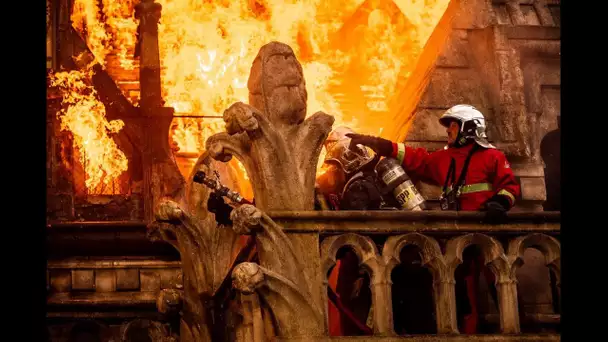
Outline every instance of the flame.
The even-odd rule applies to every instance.
[[[246,83],[252,62],[261,46],[274,40],[289,44],[302,64],[308,91],[308,115],[321,110],[336,116],[336,125],[346,125],[362,133],[375,134],[382,129],[390,111],[389,102],[400,77],[407,77],[424,45],[447,6],[449,0],[423,1],[374,1],[352,0],[336,1],[314,0],[295,1],[277,0],[250,0],[193,2],[184,0],[160,0],[163,10],[159,31],[160,50],[163,67],[163,95],[168,105],[176,108],[176,112],[194,115],[222,115],[223,111],[236,101],[247,102],[248,94]],[[200,151],[208,134],[188,120],[178,125],[173,137],[182,151]],[[216,132],[223,130],[223,125],[206,119],[203,124]]]
[[[62,103],[64,107],[58,115],[61,123],[61,129],[69,131],[73,134],[75,147],[80,151],[80,161],[86,172],[85,186],[90,190],[102,185],[109,185],[127,169],[128,161],[125,155],[118,147],[110,135],[118,133],[124,127],[124,122],[120,120],[107,121],[105,117],[105,108],[102,103],[97,100],[95,90],[88,84],[93,72],[90,68],[83,71],[58,72],[51,76],[51,85],[62,90]]]
[[[159,29],[159,45],[162,67],[162,90],[166,105],[175,108],[177,116],[184,114],[191,116],[221,116],[224,110],[237,101],[247,102],[248,92],[246,85],[252,63],[261,46],[271,41],[279,41],[291,45],[303,68],[308,95],[308,115],[321,110],[336,117],[335,126],[344,125],[364,134],[379,134],[391,119],[391,99],[399,82],[409,77],[424,46],[447,7],[449,0],[214,0],[201,1],[181,0],[156,0],[163,6]],[[98,61],[104,64],[109,55],[115,55],[124,69],[136,67],[132,58],[137,23],[133,17],[134,6],[138,0],[101,0],[101,7],[98,0],[75,0],[72,18],[75,28],[83,35]],[[172,138],[181,152],[202,152],[206,138],[225,129],[221,119],[175,118]]]
[[[112,47],[119,60],[121,67],[126,70],[133,70],[135,66],[134,60],[129,56],[133,55],[136,38],[137,24],[133,16],[132,7],[135,2],[134,0],[119,1],[111,0],[102,0],[103,12],[106,18],[105,22],[109,30],[112,37]],[[129,6],[125,6],[124,3],[129,3]]]

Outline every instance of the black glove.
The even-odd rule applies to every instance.
[[[495,224],[502,223],[506,221],[507,217],[506,213],[510,208],[510,203],[508,199],[504,196],[500,195],[495,195],[486,202],[485,205],[486,214],[485,219],[486,223]]]
[[[345,135],[351,139],[349,149],[354,150],[357,144],[366,146],[374,150],[377,154],[381,156],[390,157],[393,151],[393,143],[389,140],[383,139],[383,138],[351,133]]]
[[[218,224],[226,225],[230,225],[233,223],[230,219],[230,215],[233,209],[232,207],[224,202],[224,199],[215,192],[212,192],[209,198],[207,203],[207,207],[209,211],[215,214],[215,219]]]

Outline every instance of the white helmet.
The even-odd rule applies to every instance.
[[[448,127],[451,120],[457,120],[460,124],[460,129],[459,140],[474,139],[477,144],[486,148],[496,148],[488,142],[486,132],[485,118],[481,112],[471,105],[460,104],[452,107],[442,114],[439,120],[443,126]]]

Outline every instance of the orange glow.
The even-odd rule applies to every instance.
[[[335,125],[345,125],[361,133],[380,135],[392,120],[391,101],[397,86],[410,76],[426,43],[447,7],[449,0],[227,0],[204,1],[178,0],[157,0],[163,7],[159,30],[159,44],[161,58],[163,97],[167,105],[176,109],[176,115],[221,116],[224,110],[237,101],[247,102],[248,92],[246,85],[252,62],[261,46],[274,40],[290,44],[303,67],[308,91],[308,115],[321,110],[336,117]],[[97,0],[75,0],[73,17],[74,27],[85,37],[89,47],[103,65],[109,54],[116,55],[125,70],[135,67],[132,57],[135,43],[136,21],[133,17],[133,9],[138,0],[103,0],[100,7]],[[175,118],[172,138],[181,153],[202,153],[206,137],[224,130],[223,120],[213,119]]]
[[[65,107],[59,114],[61,129],[70,131],[73,135],[74,145],[80,152],[80,161],[86,172],[85,186],[90,191],[96,188],[101,184],[106,185],[110,184],[127,169],[128,161],[124,153],[118,148],[111,135],[119,132],[124,127],[124,122],[120,120],[107,121],[105,117],[105,108],[102,103],[97,100],[95,90],[88,84],[92,71],[88,69],[83,72],[77,71],[55,73],[51,79],[51,85],[60,88],[62,92],[62,103]],[[111,186],[103,186],[102,189],[111,190]]]

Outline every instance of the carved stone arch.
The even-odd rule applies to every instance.
[[[463,252],[468,246],[475,245],[480,248],[484,259],[484,264],[494,273],[496,280],[495,282],[499,301],[498,306],[500,313],[500,329],[502,333],[509,334],[515,334],[520,333],[519,319],[518,312],[516,279],[511,276],[510,265],[501,244],[493,238],[483,234],[474,233],[456,237],[448,241],[445,257],[450,274],[453,275],[457,266],[463,262]]]
[[[359,264],[365,268],[370,274],[370,279],[374,276],[379,276],[383,275],[382,264],[376,245],[370,238],[352,233],[348,233],[340,235],[329,237],[324,240],[321,245],[321,261],[323,276],[326,281],[328,271],[336,264],[336,255],[339,249],[346,246],[351,247],[359,259]]]
[[[346,246],[351,247],[359,260],[359,265],[363,267],[369,273],[372,298],[372,310],[373,331],[374,335],[393,335],[392,308],[390,286],[391,282],[386,280],[385,270],[385,266],[373,241],[368,237],[352,233],[349,233],[340,235],[329,237],[322,242],[321,247],[321,266],[323,274],[323,283],[327,287],[329,270],[336,264],[336,256],[339,249]],[[325,294],[324,303],[328,302],[327,294]],[[326,318],[328,309],[326,304],[325,308]]]
[[[509,264],[501,244],[493,238],[484,234],[474,233],[456,237],[448,241],[446,249],[445,258],[448,270],[452,276],[456,269],[463,261],[463,253],[466,248],[472,245],[476,245],[480,248],[483,255],[485,265],[490,268],[495,275],[498,283],[509,278]]]
[[[553,237],[540,233],[534,233],[516,238],[509,243],[508,252],[508,256],[511,266],[511,274],[514,278],[518,268],[523,265],[523,257],[524,253],[527,248],[536,248],[545,256],[545,265],[555,272],[556,280],[559,285],[561,278],[561,245],[559,241]]]
[[[403,248],[409,245],[414,245],[420,249],[422,258],[422,266],[429,268],[436,282],[446,269],[446,264],[438,242],[433,238],[415,232],[402,235],[389,237],[384,245],[382,253],[383,260],[386,267],[385,272],[388,280],[390,280],[392,270],[401,262],[400,257],[400,253]]]

